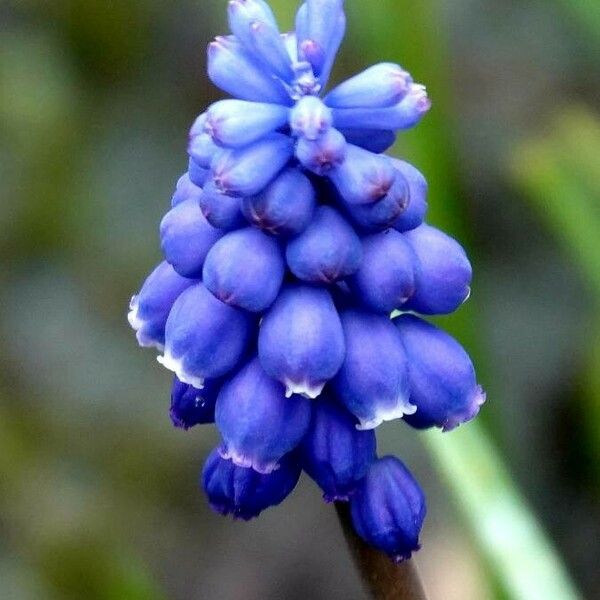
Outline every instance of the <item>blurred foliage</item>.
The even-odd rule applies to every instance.
[[[225,27],[225,1],[84,0],[0,2],[0,310],[0,456],[0,597],[12,600],[202,598],[258,600],[361,598],[334,516],[312,487],[304,484],[287,504],[251,524],[232,524],[212,516],[195,488],[198,469],[215,437],[205,430],[184,435],[170,429],[166,413],[169,378],[148,354],[138,352],[123,320],[128,297],[159,256],[155,230],[176,179],[185,166],[185,131],[197,113],[218,95],[203,75],[205,42]],[[597,565],[600,434],[600,197],[600,118],[586,106],[600,91],[593,54],[580,52],[598,40],[600,24],[597,1],[508,3],[497,0],[424,1],[384,0],[369,4],[348,0],[349,28],[335,76],[338,80],[380,60],[398,61],[429,87],[434,109],[420,127],[401,136],[395,150],[426,173],[431,187],[431,220],[467,244],[477,272],[473,298],[457,315],[442,320],[471,352],[490,397],[479,422],[448,436],[414,433],[396,424],[382,429],[381,446],[400,453],[426,486],[431,506],[420,562],[438,598],[575,598],[552,547],[551,538],[591,599],[600,593]],[[439,471],[472,536],[468,541],[430,467]],[[274,0],[273,6],[290,27],[295,0]],[[538,509],[546,534],[531,516],[530,503]],[[423,456],[420,438],[429,450],[431,465]]]

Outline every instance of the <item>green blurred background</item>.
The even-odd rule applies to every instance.
[[[204,76],[206,43],[225,28],[226,0],[0,0],[0,575],[1,600],[60,599],[289,600],[364,599],[332,510],[321,502],[316,488],[304,478],[291,499],[251,524],[233,523],[212,514],[197,488],[198,470],[217,437],[208,429],[173,431],[167,417],[170,378],[149,353],[138,350],[125,319],[128,300],[159,256],[156,226],[169,204],[172,186],[186,166],[186,135],[193,118],[219,95]],[[412,161],[431,180],[431,221],[449,230],[469,248],[476,274],[471,301],[454,317],[441,320],[472,352],[489,399],[478,422],[449,435],[417,434],[399,422],[382,428],[380,449],[400,453],[428,492],[430,511],[417,561],[432,600],[600,598],[600,508],[600,4],[595,0],[375,0],[348,0],[349,29],[336,74],[339,79],[382,59],[400,63],[428,87],[434,108],[419,128],[400,137],[395,153]],[[290,26],[295,0],[273,1],[285,28]]]

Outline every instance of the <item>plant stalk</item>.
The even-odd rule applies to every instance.
[[[413,560],[406,561],[400,564],[396,564],[385,554],[367,545],[354,531],[351,523],[348,503],[336,502],[335,506],[344,535],[356,566],[366,587],[374,600],[428,600],[415,567]]]

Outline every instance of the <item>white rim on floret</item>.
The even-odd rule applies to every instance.
[[[279,461],[263,462],[256,461],[251,457],[246,455],[222,443],[218,450],[220,456],[225,460],[230,460],[237,466],[245,468],[250,468],[261,474],[267,475],[272,473],[280,468]]]
[[[148,321],[142,319],[139,315],[139,304],[137,300],[137,296],[133,296],[130,303],[130,310],[127,317],[130,325],[135,332],[138,343],[141,347],[150,348],[155,348],[162,352],[164,351],[164,345],[152,338],[148,336],[144,333],[144,327]]]
[[[203,389],[205,379],[197,376],[190,373],[184,368],[182,358],[174,358],[167,350],[163,356],[158,356],[157,361],[169,370],[173,371],[181,382],[192,386],[197,389]]]
[[[360,423],[356,425],[356,430],[363,431],[374,429],[383,423],[399,419],[406,415],[413,415],[417,410],[417,406],[412,404],[406,399],[406,398],[400,397],[394,408],[376,411],[376,414],[370,419],[363,419],[359,418]]]
[[[313,400],[320,396],[325,386],[325,382],[312,385],[308,381],[297,383],[287,379],[283,382],[286,388],[286,398],[290,398],[293,395],[297,394]]]

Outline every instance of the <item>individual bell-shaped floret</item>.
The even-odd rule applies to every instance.
[[[243,101],[241,100],[228,99],[217,102],[210,107],[207,114],[205,129],[215,143],[226,147],[237,148],[249,145],[287,124],[289,111],[287,107],[281,105]]]
[[[193,198],[197,202],[202,193],[202,189],[191,182],[191,181],[187,172],[180,177],[177,183],[176,188],[172,197],[171,204],[172,208],[185,201]]]
[[[389,315],[393,310],[401,308],[413,294],[415,289],[414,262],[414,255],[410,246],[401,233],[391,230],[362,238],[363,258],[359,270],[351,277],[347,281],[357,300],[366,308],[380,313]]]
[[[166,259],[181,276],[192,278],[200,278],[204,261],[209,250],[222,236],[224,232],[217,229],[210,224],[203,215],[198,205],[198,197],[190,197],[189,199],[178,204],[167,213],[161,222],[160,228],[161,248]]]
[[[311,222],[316,206],[316,197],[314,189],[309,179],[297,168],[287,168],[257,196],[243,198],[241,205],[242,212],[250,223],[271,234],[276,235],[291,236],[303,232]]]
[[[242,467],[251,468],[261,473],[270,473],[278,468],[280,459],[298,445],[307,431],[310,422],[311,406],[310,400],[298,395],[286,398],[284,385],[267,375],[256,357],[223,385],[217,400],[215,416],[216,425],[223,439],[223,443],[220,449],[221,456]]]
[[[153,347],[163,350],[165,342],[165,328],[168,316],[174,303],[184,291],[197,282],[194,280],[182,277],[166,261],[158,265],[145,281],[139,293],[132,297],[129,308],[128,319],[131,326],[135,331],[139,345],[143,347]]]
[[[261,364],[267,373],[285,385],[287,395],[302,394],[314,398],[319,396],[326,382],[334,376],[342,364],[345,352],[344,337],[340,320],[330,294],[325,289],[303,285],[291,285],[284,288],[274,304],[264,317],[259,331],[258,348]]]
[[[326,502],[347,501],[354,490],[358,481],[364,477],[370,465],[376,458],[376,440],[374,431],[360,431],[356,428],[357,420],[346,410],[324,394],[313,403],[311,423],[300,447],[300,454],[303,468],[322,489]]]
[[[292,133],[297,136],[305,138],[310,141],[314,141],[324,134],[330,129],[332,122],[332,117],[330,109],[316,96],[303,96],[290,111],[290,118],[289,123]]]
[[[221,380],[206,380],[202,390],[196,388],[188,384],[183,383],[174,375],[171,393],[170,417],[172,422],[175,427],[187,430],[197,425],[214,423],[215,415],[215,405],[218,393],[221,386]]]
[[[338,399],[359,419],[360,423],[357,427],[362,430],[374,429],[383,422],[394,420],[415,412],[416,408],[409,400],[409,381],[407,360],[400,336],[394,326],[387,317],[373,314],[369,312],[353,310],[345,310],[340,314],[346,343],[346,355],[342,366],[333,381],[333,388]]]
[[[176,374],[180,380],[200,389],[204,386],[204,379],[211,379],[223,376],[237,366],[243,356],[255,327],[255,319],[246,312],[232,307],[215,298],[202,284],[198,283],[184,292],[174,304],[166,324],[164,356],[158,358],[159,362]]]
[[[217,450],[213,450],[206,461],[202,475],[202,486],[208,498],[209,504],[214,511],[224,516],[230,515],[236,519],[249,520],[258,516],[263,510],[281,503],[293,491],[300,477],[301,469],[298,461],[292,454],[283,458],[278,469],[269,474],[262,474],[252,469],[237,466],[231,461],[222,458]]]
[[[316,76],[320,78],[324,85],[344,35],[345,29],[344,0],[306,0],[305,4],[300,7],[296,20],[299,47],[298,51],[299,56],[310,63]]]
[[[431,104],[424,86],[419,84],[412,83],[408,92],[398,104],[387,108],[341,108],[332,110],[334,126],[340,129],[346,128],[375,129],[391,130],[396,131],[410,128],[416,125],[430,109]]]
[[[267,71],[263,69],[261,65],[242,44],[233,37],[217,37],[208,47],[208,76],[216,86],[235,97],[243,100],[290,105],[291,100],[282,84]]]
[[[220,230],[229,231],[243,226],[245,222],[241,209],[241,200],[239,197],[230,195],[219,190],[211,180],[204,186],[203,193],[198,199],[198,204],[200,209],[206,220],[214,227]]]
[[[359,485],[350,502],[352,522],[358,535],[369,544],[389,555],[397,563],[410,559],[412,554],[420,548],[419,537],[426,514],[426,506],[425,497],[418,483],[403,463],[393,456],[386,456],[373,463],[366,476]]]
[[[261,312],[267,309],[277,297],[285,272],[285,263],[279,243],[273,238],[256,229],[249,227],[226,234],[212,247],[206,258],[202,277],[204,284],[217,298],[226,303],[253,312]]]
[[[394,228],[402,233],[416,228],[422,224],[428,209],[427,197],[428,193],[428,184],[423,174],[412,165],[404,161],[392,159],[395,168],[401,173],[408,184],[410,201],[407,208],[401,214],[394,224]]]
[[[288,136],[278,133],[273,133],[244,148],[233,149],[220,152],[215,158],[212,164],[213,179],[217,188],[224,193],[236,196],[252,196],[261,192],[277,175],[286,165],[293,156],[293,140]]]
[[[404,418],[411,426],[421,429],[435,427],[449,431],[464,423],[473,419],[478,413],[486,398],[485,392],[477,383],[473,365],[468,355],[459,343],[447,333],[428,323],[412,315],[402,315],[394,320],[400,334],[409,362],[410,401],[418,407],[416,413]]]
[[[325,103],[328,107],[341,108],[383,108],[395,105],[401,101],[407,94],[412,83],[412,77],[397,64],[389,63],[379,63],[354,76],[339,85],[326,96]]]
[[[452,313],[469,298],[472,276],[472,268],[464,250],[457,241],[436,228],[424,224],[419,227],[403,234],[410,245],[416,257],[415,266],[415,291],[407,303],[405,308],[419,313],[431,315]]]
[[[390,130],[351,129],[343,129],[341,132],[348,143],[357,146],[374,153],[381,154],[393,146],[396,140],[396,134]]]
[[[362,253],[361,241],[350,224],[332,207],[324,205],[317,209],[313,220],[306,230],[287,244],[286,257],[288,265],[293,274],[300,279],[308,282],[329,284],[346,277],[357,271],[361,263]]]
[[[402,174],[396,170],[394,183],[389,191],[381,200],[368,204],[349,204],[345,203],[346,209],[356,224],[363,230],[369,232],[377,232],[382,231],[391,227],[397,222],[399,218],[407,209],[410,204],[410,196],[408,184]]]
[[[192,183],[198,187],[202,188],[209,179],[210,175],[210,170],[206,168],[202,167],[192,158],[190,158],[188,164],[188,175]]]
[[[341,166],[344,162],[346,158],[347,148],[347,144],[343,135],[335,129],[330,129],[317,139],[312,141],[304,137],[299,139],[295,149],[295,155],[301,165],[313,173],[320,176],[325,176],[331,171]]]
[[[388,194],[395,180],[395,170],[391,161],[388,157],[372,153],[347,143],[345,160],[338,166],[330,171],[328,175],[335,185],[342,198],[349,204],[369,204],[382,199]]]

